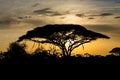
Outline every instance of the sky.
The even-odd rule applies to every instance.
[[[115,47],[120,47],[120,4],[120,0],[0,0],[0,51],[4,51],[8,48],[9,44],[10,43],[16,41],[18,38],[19,37],[27,32],[27,31],[39,26],[40,27],[44,25],[51,24],[78,24],[83,26],[90,30],[105,34],[106,35],[112,38],[108,39],[99,39],[90,43],[85,44],[85,50],[83,50],[81,46],[73,51],[73,53],[89,53],[97,55],[104,55],[108,54],[111,49]]]

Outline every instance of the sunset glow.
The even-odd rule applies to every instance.
[[[80,24],[80,18],[79,18],[74,15],[67,15],[65,19],[64,18],[64,23],[67,24]]]
[[[74,50],[73,53],[79,53],[81,54],[88,53],[96,55],[98,54],[103,55],[107,55],[112,48],[116,47],[120,47],[120,0],[0,0],[0,51],[6,51],[9,45],[9,43],[16,41],[21,35],[26,34],[27,31],[34,29],[34,28],[43,26],[49,24],[76,24],[81,25],[88,29],[93,31],[102,33],[110,37],[110,39],[108,40],[103,39],[99,39],[95,41],[85,44],[84,43],[85,48],[83,51],[82,46],[79,47]],[[28,47],[28,50],[32,48],[30,47],[34,44],[32,43],[27,44],[31,46]],[[68,41],[66,45],[69,45],[70,42]]]

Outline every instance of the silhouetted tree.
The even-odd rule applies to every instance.
[[[76,48],[79,47],[79,46],[84,44],[90,42],[99,38],[104,38],[109,39],[109,37],[105,35],[95,32],[88,30],[82,26],[78,25],[64,24],[65,25],[60,24],[58,25],[47,25],[42,27],[38,27],[33,30],[27,32],[27,34],[20,37],[19,38],[18,42],[25,40],[25,39],[33,41],[39,43],[48,43],[53,44],[59,47],[62,51],[63,56],[70,56],[72,51]]]
[[[112,53],[112,54],[120,56],[120,48],[118,47],[114,48],[108,53]]]

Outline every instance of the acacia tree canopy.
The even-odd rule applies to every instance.
[[[70,56],[72,51],[76,48],[79,47],[79,46],[84,44],[90,42],[99,38],[104,38],[109,39],[109,37],[100,33],[94,32],[90,30],[88,30],[82,26],[80,25],[64,24],[57,24],[53,25],[46,25],[42,27],[38,27],[32,30],[27,32],[26,35],[24,35],[20,37],[19,36],[18,42],[28,39],[26,40],[29,40],[40,43],[48,43],[53,44],[59,47],[62,51],[63,56]],[[67,44],[68,46],[65,45]]]

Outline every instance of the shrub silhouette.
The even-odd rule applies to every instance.
[[[18,42],[25,40],[30,40],[34,42],[41,43],[47,43],[55,45],[59,47],[62,51],[62,55],[63,57],[68,56],[70,56],[72,51],[76,48],[80,46],[81,44],[83,47],[84,48],[83,44],[88,43],[99,38],[104,38],[109,39],[109,37],[105,35],[95,32],[88,30],[82,26],[80,25],[76,25],[66,24],[62,25],[64,24],[57,24],[55,25],[47,25],[42,27],[38,27],[32,30],[27,32],[27,34],[20,37],[19,38]]]
[[[109,53],[119,56],[120,56],[120,48],[118,47],[114,48],[109,52]]]
[[[0,52],[0,59],[3,59],[4,58],[4,54],[1,50]]]
[[[8,50],[5,54],[6,59],[10,60],[8,61],[12,60],[12,62],[13,62],[22,61],[20,62],[24,61],[25,58],[26,60],[28,55],[25,50],[26,46],[25,44],[20,44],[17,42],[12,42],[14,43],[10,43]]]
[[[0,64],[120,64],[119,61],[120,63],[120,56],[109,55],[105,56],[97,55],[91,55],[88,53],[84,54],[86,55],[81,55],[79,54],[75,56],[72,56],[60,57],[53,54],[48,53],[48,51],[42,50],[41,52],[41,49],[35,49],[37,50],[33,53],[35,54],[29,55],[29,58],[25,55],[20,56],[19,54],[20,53],[15,50],[17,53],[14,55],[17,55],[13,57],[12,55],[14,54],[9,52],[5,52],[6,54],[4,55],[9,54],[10,58],[6,58],[0,59]],[[4,53],[3,51],[2,54]],[[14,52],[13,50],[12,52]]]

